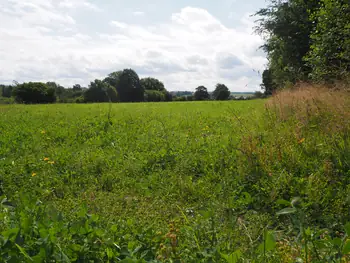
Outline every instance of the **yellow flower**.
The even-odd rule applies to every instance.
[[[298,143],[299,144],[303,143],[305,140],[305,138],[303,138],[299,140]]]
[[[50,158],[46,157],[42,160],[47,161],[49,161],[49,159]]]
[[[32,174],[32,178],[33,177],[37,175],[34,171]]]
[[[47,131],[43,130],[42,129],[41,134],[45,134],[46,132]]]
[[[48,164],[54,164],[56,162],[52,161],[48,161]]]

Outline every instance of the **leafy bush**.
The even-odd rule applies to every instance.
[[[150,102],[156,102],[165,101],[166,99],[166,95],[164,91],[152,90],[145,90],[145,101]]]
[[[0,104],[11,104],[15,103],[15,102],[14,98],[2,97],[0,95]]]
[[[217,84],[215,89],[212,95],[215,100],[228,100],[229,97],[231,93],[230,92],[226,85],[222,84]]]
[[[340,0],[321,0],[321,7],[311,15],[311,19],[316,26],[315,27],[311,35],[312,43],[309,54],[305,57],[312,69],[312,79],[320,81],[332,81],[344,79],[350,71],[350,5],[348,1]]]
[[[83,94],[85,103],[86,102],[117,102],[118,100],[117,92],[116,92],[115,88],[111,86],[107,83],[100,80],[94,80],[96,81],[90,83],[89,87]]]
[[[28,82],[30,83],[25,83],[17,85],[13,90],[13,94],[15,97],[16,102],[24,103],[29,104],[34,103],[32,104],[41,103],[52,103],[56,101],[56,97],[54,88],[49,88],[46,84],[38,82]]]

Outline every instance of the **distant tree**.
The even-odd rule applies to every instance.
[[[0,85],[0,96],[8,98],[10,98],[12,95],[13,86],[9,85]]]
[[[179,97],[175,97],[174,96],[173,101],[186,101],[187,99],[187,97],[185,96],[177,96]]]
[[[189,91],[173,91],[175,92],[171,92],[172,95],[176,97],[187,96],[189,95],[193,95],[193,92]]]
[[[172,93],[171,93],[167,91],[165,93],[165,101],[172,101],[173,100],[173,96]]]
[[[272,77],[271,70],[269,69],[267,69],[263,71],[262,78],[262,82],[261,87],[264,91],[265,95],[272,95],[272,94],[276,89],[277,87],[275,83],[274,85],[273,79],[273,75]]]
[[[145,90],[145,101],[150,102],[158,102],[165,101],[166,99],[165,92],[160,91],[156,90]]]
[[[117,72],[113,72],[108,75],[103,81],[107,83],[112,86],[117,90],[117,88],[119,81],[121,75],[123,71],[115,71]]]
[[[84,93],[84,101],[87,102],[109,102],[109,101],[113,102],[117,102],[118,98],[116,90],[112,86],[105,82],[96,79],[95,81],[90,83],[89,87]]]
[[[82,88],[80,84],[76,84],[74,85],[73,85],[72,89],[75,93],[76,92],[82,91]]]
[[[144,88],[145,92],[145,101],[155,101],[172,101],[172,94],[166,90],[164,85],[162,82],[155,78],[148,77],[140,80],[140,85]],[[158,91],[156,92],[149,92],[151,91]]]
[[[17,102],[29,104],[31,103],[35,104],[36,103],[52,103],[56,101],[55,89],[43,83],[39,82],[30,82],[28,83],[19,84],[14,88],[13,93],[14,97]]]
[[[209,98],[209,94],[206,87],[202,86],[198,86],[200,87],[197,87],[195,93],[194,91],[194,95],[193,95],[195,100],[208,100]]]
[[[193,101],[194,100],[194,96],[192,95],[187,95],[186,97],[185,95],[186,101]]]
[[[253,96],[255,98],[264,98],[265,97],[264,93],[263,93],[260,91],[256,91]]]
[[[50,88],[54,89],[57,96],[60,97],[63,93],[64,95],[65,89],[65,88],[59,84],[58,84],[54,82],[47,82],[46,85]]]
[[[107,78],[104,79],[104,83],[105,82],[116,88],[119,98],[121,102],[139,102],[144,101],[144,88],[141,86],[139,77],[135,71],[131,69],[124,69],[123,71],[119,71],[109,74]]]
[[[163,83],[157,79],[155,78],[148,77],[140,80],[140,83],[142,87],[146,90],[151,90],[164,91],[166,90]]]
[[[218,83],[216,86],[216,88],[213,93],[213,98],[216,100],[228,100],[229,97],[231,93],[230,92],[226,85]]]

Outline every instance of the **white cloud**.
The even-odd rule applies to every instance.
[[[59,7],[67,8],[69,9],[84,8],[99,12],[103,10],[101,9],[95,5],[87,1],[81,0],[60,0],[58,6],[59,4]]]
[[[141,11],[134,11],[132,14],[135,16],[143,16],[145,13]]]
[[[168,21],[154,25],[129,24],[123,21],[115,20],[109,21],[109,30],[93,33],[85,33],[79,28],[74,16],[67,14],[66,9],[73,9],[77,6],[90,8],[88,2],[77,0],[72,1],[36,0],[29,4],[19,0],[5,0],[4,8],[0,9],[0,82],[44,80],[53,80],[65,85],[80,83],[86,85],[90,81],[96,78],[102,78],[110,72],[129,67],[134,68],[141,77],[149,75],[157,77],[163,81],[169,90],[193,90],[199,85],[206,85],[211,91],[217,82],[225,83],[231,90],[257,90],[261,79],[253,70],[262,70],[266,60],[256,49],[263,43],[260,37],[252,34],[250,17],[246,15],[242,17],[241,24],[234,28],[227,27],[205,9],[187,7],[171,15]]]

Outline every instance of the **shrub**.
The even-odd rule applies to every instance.
[[[17,85],[14,89],[13,94],[15,97],[16,102],[24,103],[28,104],[47,103],[52,103],[56,101],[56,97],[54,88],[49,88],[46,84],[38,82],[28,82],[30,83],[25,83]]]
[[[166,100],[166,96],[164,91],[152,90],[145,90],[145,101],[150,102],[157,102],[164,101]]]
[[[84,95],[84,101],[87,102],[109,102],[109,101],[113,102],[117,102],[118,100],[117,92],[114,87],[113,87],[107,83],[100,80],[94,80],[96,81],[90,83],[88,90],[85,91],[83,97]]]

